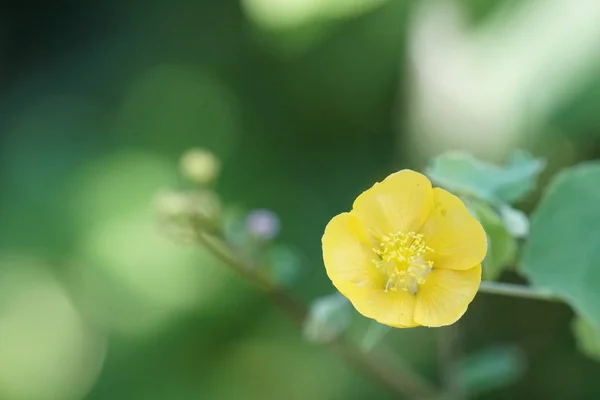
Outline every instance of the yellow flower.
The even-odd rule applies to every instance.
[[[480,223],[471,215],[459,198],[440,188],[432,188],[430,181],[423,175],[410,170],[403,170],[389,176],[357,197],[350,212],[339,214],[328,223],[322,239],[324,261],[328,276],[339,291],[348,298],[360,313],[383,324],[401,328],[420,326],[438,327],[453,324],[465,313],[481,282],[481,263],[487,251],[486,235]]]

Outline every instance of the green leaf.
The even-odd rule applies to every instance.
[[[523,238],[527,236],[529,232],[529,220],[526,214],[519,210],[513,208],[507,205],[500,206],[500,215],[503,221],[504,225],[511,235],[516,238]]]
[[[303,330],[304,336],[310,341],[320,343],[330,342],[342,334],[347,329],[350,324],[352,315],[352,309],[348,300],[338,292],[334,294],[322,297],[313,302],[309,311],[309,314],[304,323]]]
[[[504,269],[512,264],[515,260],[517,249],[517,242],[507,229],[503,220],[492,207],[482,202],[470,202],[470,206],[486,232],[488,239],[488,251],[486,257],[483,262],[483,277],[487,280],[494,280],[498,278]]]
[[[501,347],[490,348],[469,356],[462,360],[460,368],[460,376],[465,387],[470,394],[482,393],[501,388],[511,385],[523,377],[526,368],[525,357],[519,349],[514,347],[503,346]]]
[[[574,335],[577,340],[578,349],[589,357],[598,361],[600,361],[600,333],[591,323],[580,316],[577,316],[573,321],[571,327]]]
[[[600,326],[600,163],[594,162],[584,164],[564,170],[549,186],[537,209],[532,213],[530,236],[524,248],[522,271],[534,284],[551,290],[571,304],[578,312],[596,326]]]
[[[501,176],[498,176],[499,183],[497,191],[497,196],[505,202],[511,204],[521,199],[534,189],[537,178],[546,166],[545,160],[540,159],[536,159],[529,154],[523,151],[514,151],[509,158],[509,162],[503,169]]]
[[[458,152],[451,152],[443,154],[436,158],[426,173],[434,183],[451,191],[473,196],[477,198],[486,200],[495,204],[507,203],[511,204],[521,199],[534,189],[536,180],[545,165],[544,160],[536,159],[526,153],[519,151],[512,154],[506,166],[500,166],[480,161],[468,153]]]

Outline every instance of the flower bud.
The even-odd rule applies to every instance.
[[[180,167],[184,176],[196,183],[205,184],[212,182],[218,175],[220,170],[220,162],[214,154],[207,150],[200,148],[194,148],[196,149],[191,149],[184,153],[180,161]]]
[[[156,200],[156,206],[160,222],[172,232],[176,232],[178,236],[192,237],[200,229],[204,231],[208,231],[214,228],[218,222],[221,214],[221,206],[218,196],[212,192],[207,190],[196,192],[187,192],[165,191],[159,194]]]
[[[188,214],[190,209],[190,205],[189,196],[185,193],[165,190],[158,194],[155,201],[156,208],[160,215],[168,218],[172,218],[182,216]]]
[[[190,212],[197,218],[204,221],[215,221],[221,216],[221,205],[218,196],[214,193],[210,191],[202,191],[190,195]]]
[[[265,240],[271,240],[279,233],[280,227],[280,222],[278,216],[271,211],[264,209],[258,209],[249,213],[246,219],[246,226],[249,233],[255,237]]]

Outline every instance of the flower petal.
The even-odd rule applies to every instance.
[[[352,214],[356,215],[367,229],[369,233],[378,236],[398,232],[418,231],[425,221],[431,210],[433,202],[431,183],[424,175],[410,170],[402,170],[388,176],[385,180],[375,185],[358,196],[353,205]]]
[[[416,326],[413,317],[415,305],[415,296],[405,291],[391,292],[384,292],[386,277],[372,264],[372,254],[371,244],[360,221],[350,213],[343,213],[333,218],[326,227],[322,240],[324,261],[327,273],[333,284],[343,295],[349,299],[358,312],[383,324],[401,328]]]
[[[366,317],[374,319],[380,323],[394,327],[401,328],[407,328],[419,325],[414,321],[414,315],[416,300],[415,296],[406,291],[385,292],[381,290],[363,294],[350,299],[356,310]]]
[[[435,269],[428,275],[425,283],[421,285],[416,296],[417,300],[415,310],[414,318],[417,323],[425,326],[434,327],[446,326],[454,323],[465,313],[470,303],[473,299],[479,287],[481,280],[481,264],[475,267],[467,270],[460,271],[445,269]]]
[[[364,292],[382,288],[385,283],[381,274],[372,263],[373,255],[370,242],[359,220],[349,213],[342,213],[333,218],[328,224],[322,238],[323,258],[327,274],[336,288],[343,294],[350,299],[354,296]]]
[[[433,193],[434,203],[432,211],[420,232],[425,236],[425,243],[435,251],[428,258],[434,262],[434,268],[440,268],[462,270],[468,269],[482,262],[486,254],[487,248],[487,240],[485,232],[481,225],[469,212],[461,200],[456,196],[440,188],[434,188]]]

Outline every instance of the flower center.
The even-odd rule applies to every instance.
[[[385,292],[402,290],[407,291],[414,295],[417,293],[419,285],[424,283],[426,277],[431,271],[433,267],[433,262],[426,259],[427,254],[434,251],[425,244],[423,235],[412,232],[398,232],[382,236],[378,247],[373,248],[376,257],[372,260],[377,268],[387,276],[385,288]]]

